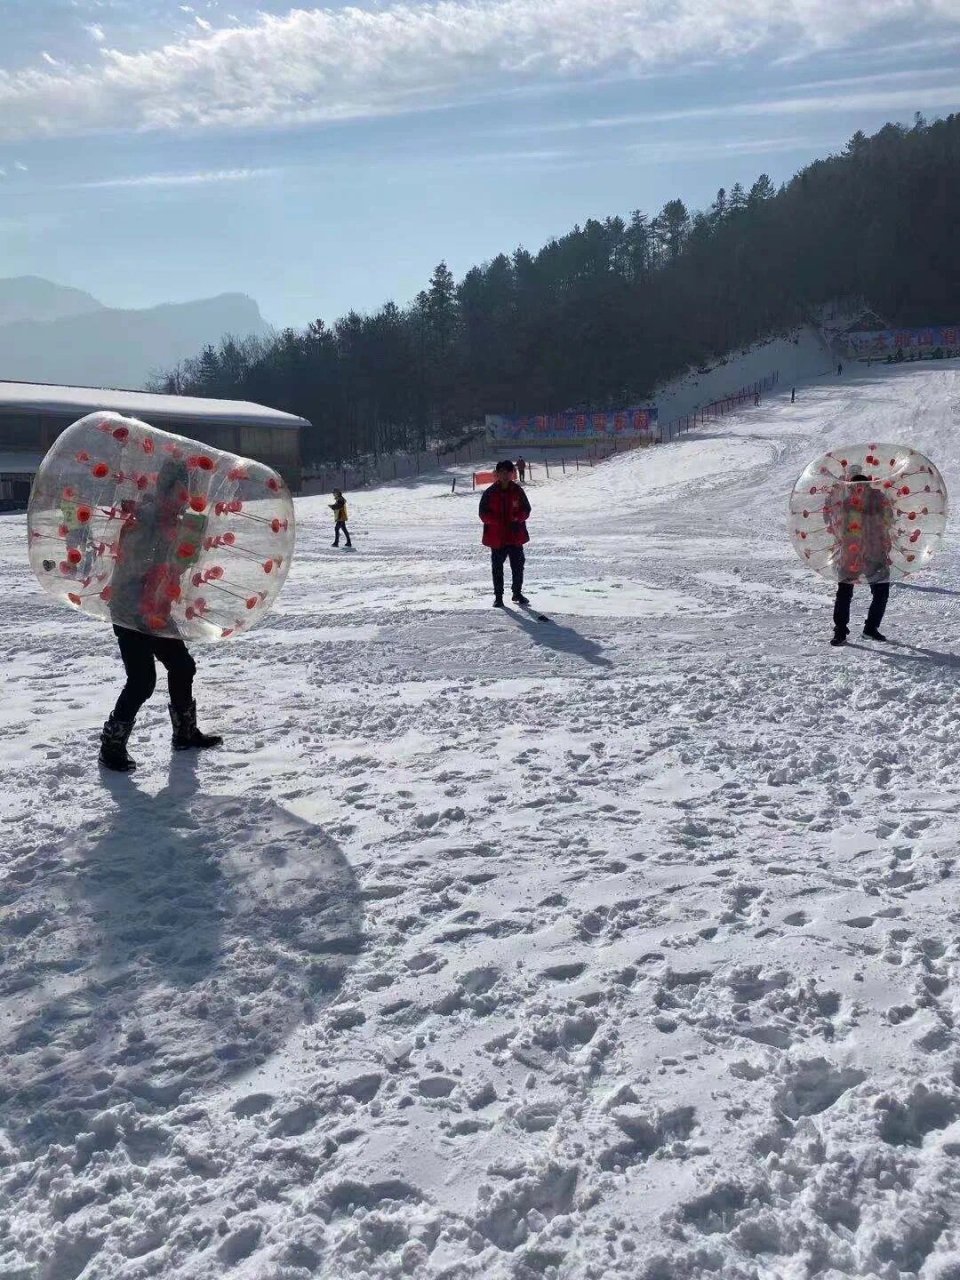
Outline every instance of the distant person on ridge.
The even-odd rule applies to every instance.
[[[348,515],[346,502],[342,491],[335,489],[333,493],[334,502],[328,505],[334,513],[335,525],[335,537],[333,547],[340,547],[340,534],[342,530],[346,540],[345,548],[351,548],[352,544],[347,526]]]
[[[485,490],[479,503],[479,516],[484,525],[482,543],[490,548],[494,595],[494,607],[503,608],[504,574],[504,563],[509,557],[512,579],[512,601],[525,606],[530,602],[522,593],[525,559],[523,547],[529,540],[526,522],[532,509],[523,488],[514,480],[515,470],[512,460],[497,462],[495,483]]]
[[[521,456],[517,459],[516,467],[520,483],[523,484],[525,481],[526,463],[524,458]]]
[[[881,491],[872,487],[866,474],[856,473],[842,487],[845,491],[839,499],[834,527],[840,558],[840,574],[835,601],[833,647],[846,644],[854,583],[858,580],[869,582],[872,598],[863,632],[864,637],[884,642],[886,638],[879,630],[889,598],[889,572],[892,543],[890,528],[893,517],[891,506]]]
[[[842,362],[839,362],[837,368],[837,374],[838,376],[842,375],[843,369]]]
[[[791,391],[791,404],[795,403],[796,395],[796,389],[794,386]]]

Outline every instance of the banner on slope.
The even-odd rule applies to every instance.
[[[656,405],[635,406],[613,411],[566,411],[558,414],[513,416],[487,415],[485,421],[488,436],[495,441],[528,447],[558,444],[584,444],[621,439],[634,440],[653,437],[659,419]]]
[[[960,325],[916,328],[904,328],[865,332],[854,332],[844,335],[850,357],[864,359],[894,357],[899,351],[906,355],[919,355],[930,357],[937,349],[944,355],[960,354]]]

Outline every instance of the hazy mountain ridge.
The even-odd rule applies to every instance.
[[[47,322],[103,309],[103,304],[88,293],[35,276],[23,276],[0,279],[0,326],[12,323],[27,321]]]
[[[89,294],[34,277],[0,280],[0,379],[140,388],[156,370],[170,368],[210,343],[217,344],[226,334],[266,336],[272,332],[254,300],[237,292],[185,303],[172,303],[141,310],[108,308]]]

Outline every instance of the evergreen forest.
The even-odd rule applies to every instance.
[[[442,260],[409,306],[387,301],[372,315],[352,311],[330,324],[318,319],[304,331],[284,330],[271,339],[226,340],[156,378],[154,388],[167,392],[252,400],[306,417],[314,426],[302,449],[308,461],[342,460],[457,441],[487,413],[538,413],[573,408],[615,408],[647,399],[659,383],[724,352],[812,319],[823,304],[839,301],[868,308],[890,325],[949,324],[960,322],[960,242],[955,221],[960,205],[960,114],[931,122],[918,117],[912,127],[889,123],[870,138],[858,131],[840,154],[813,162],[778,190],[764,174],[747,190],[738,183],[719,191],[709,209],[693,211],[674,198],[657,213],[591,219],[533,252],[521,247],[468,270],[458,282]]]

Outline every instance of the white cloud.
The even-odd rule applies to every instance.
[[[15,161],[14,165],[15,169],[21,172],[28,172],[28,166],[24,163],[20,161]]]
[[[658,165],[673,162],[689,162],[743,156],[788,155],[792,153],[811,152],[821,155],[827,154],[839,145],[836,139],[830,140],[821,137],[785,136],[781,137],[734,139],[720,143],[705,139],[646,141],[626,144],[617,149],[634,163]]]
[[[644,125],[706,119],[743,118],[774,116],[794,117],[821,113],[832,114],[870,110],[908,112],[954,108],[960,108],[960,87],[917,85],[908,89],[898,89],[765,99],[633,113],[607,117],[597,117],[535,126],[525,126],[497,132],[512,135],[572,133],[582,130],[613,129]]]
[[[763,0],[596,0],[410,0],[371,8],[293,9],[283,15],[260,14],[254,22],[197,34],[137,55],[103,48],[99,65],[0,73],[0,139],[106,129],[235,126],[344,119],[454,100],[482,89],[529,83],[545,77],[662,70],[704,59],[763,57],[781,49],[839,46],[901,22],[915,32],[930,20],[960,24],[960,0]]]
[[[97,24],[91,24],[84,27],[93,40],[99,44],[103,44],[106,40],[106,35],[104,29]]]
[[[165,173],[130,176],[68,184],[67,189],[138,188],[192,186],[229,182],[242,182],[275,174],[279,170],[268,168],[247,168],[243,169],[215,170],[182,173]]]
[[[62,64],[45,50],[41,54],[43,61],[52,67],[59,68]]]

